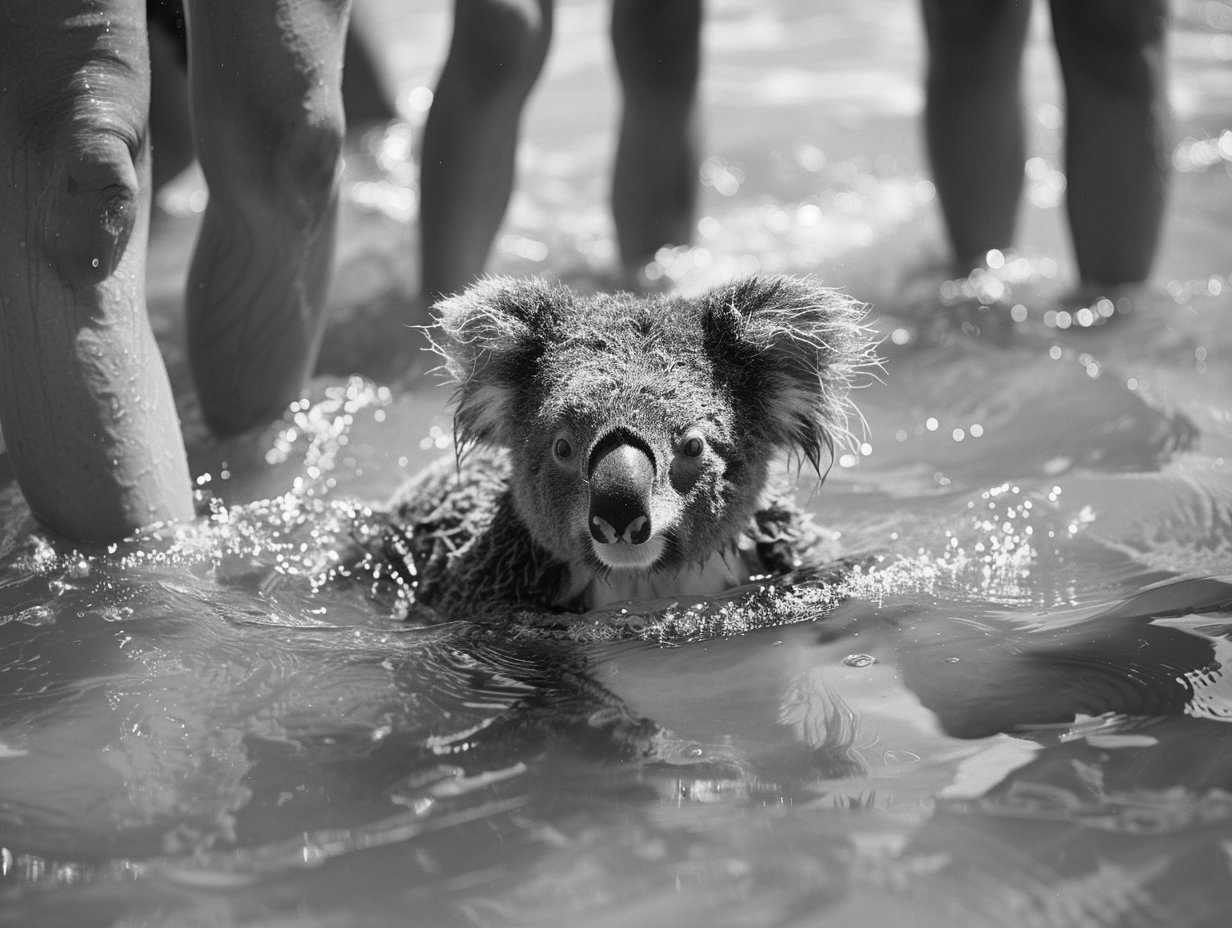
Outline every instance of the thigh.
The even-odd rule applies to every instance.
[[[189,65],[195,132],[205,160],[214,148],[227,155],[231,147],[273,155],[299,130],[314,128],[337,134],[342,129],[341,77],[350,0],[187,0]]]
[[[453,79],[460,80],[475,95],[484,98],[508,93],[520,99],[524,98],[537,79],[549,48],[553,29],[555,0],[455,0],[453,29],[446,69]]]
[[[702,0],[613,0],[611,30],[614,53],[626,92],[639,89],[653,94],[681,90],[689,94],[695,89],[700,63],[703,10]]]
[[[1163,38],[1169,15],[1168,0],[1050,0],[1050,11],[1055,31],[1060,34],[1073,35],[1076,40],[1094,45],[1099,44],[1134,47],[1155,43]]]
[[[934,54],[943,50],[982,53],[990,52],[999,47],[1022,44],[1030,14],[1032,0],[922,0],[922,9],[926,35]]]
[[[1160,79],[1162,47],[1168,20],[1168,3],[1164,0],[1052,0],[1050,5],[1055,41],[1063,69],[1069,74],[1082,73],[1109,91],[1136,96],[1151,97],[1157,92]]]

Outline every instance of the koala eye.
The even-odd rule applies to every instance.
[[[683,455],[687,457],[694,458],[701,456],[705,448],[705,444],[704,440],[700,435],[692,434],[687,436],[681,445],[680,450]]]
[[[563,437],[558,437],[555,442],[553,448],[554,455],[558,460],[565,461],[571,459],[574,453],[573,446],[567,438]]]

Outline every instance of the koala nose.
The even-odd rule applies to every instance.
[[[654,465],[645,451],[631,444],[621,443],[600,450],[591,465],[590,510],[589,514],[590,532],[595,541],[604,544],[626,543],[640,545],[650,538],[652,527],[649,514],[649,506],[654,476]]]

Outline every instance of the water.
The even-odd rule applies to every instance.
[[[444,392],[404,384],[412,343],[398,327],[415,286],[413,141],[449,26],[445,5],[384,3],[373,11],[412,127],[356,138],[348,153],[347,200],[328,348],[307,400],[267,437],[219,448],[204,439],[179,345],[179,289],[203,191],[189,179],[169,193],[150,267],[153,316],[178,390],[209,515],[105,552],[79,552],[41,537],[8,478],[0,509],[0,922],[25,925],[1220,925],[1232,901],[1232,689],[1226,674],[1232,628],[1232,169],[1232,9],[1220,2],[1179,2],[1171,49],[1176,170],[1156,282],[1116,324],[1085,330],[1062,301],[1075,275],[1063,222],[1057,81],[1041,7],[1027,58],[1031,157],[1018,249],[991,277],[945,284],[938,215],[916,137],[921,55],[914,6],[898,0],[843,4],[717,0],[709,4],[703,215],[695,248],[661,255],[660,273],[684,291],[752,269],[815,274],[871,303],[887,366],[856,398],[869,426],[864,447],[840,461],[809,502],[848,550],[873,560],[836,590],[804,579],[702,605],[583,624],[571,639],[402,622],[389,585],[328,579],[401,479],[450,447]],[[606,4],[565,3],[549,75],[528,113],[521,185],[493,265],[510,273],[548,272],[589,288],[612,277],[612,233],[605,206],[615,100],[605,41]],[[1001,297],[1000,315],[963,312],[963,290]],[[1005,305],[1027,314],[1011,329]]]

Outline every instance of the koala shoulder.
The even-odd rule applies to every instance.
[[[557,609],[568,580],[568,568],[537,545],[515,511],[509,486],[510,464],[506,451],[478,446],[459,461],[444,459],[433,464],[400,486],[390,505],[391,526],[385,542],[385,553],[411,583],[416,601],[453,620],[512,606]]]
[[[494,502],[507,490],[509,478],[508,454],[501,450],[480,447],[474,450],[461,461],[442,457],[404,482],[395,493],[388,507],[398,524],[417,531],[440,531],[452,535],[462,530],[474,536],[485,530],[495,513]]]

